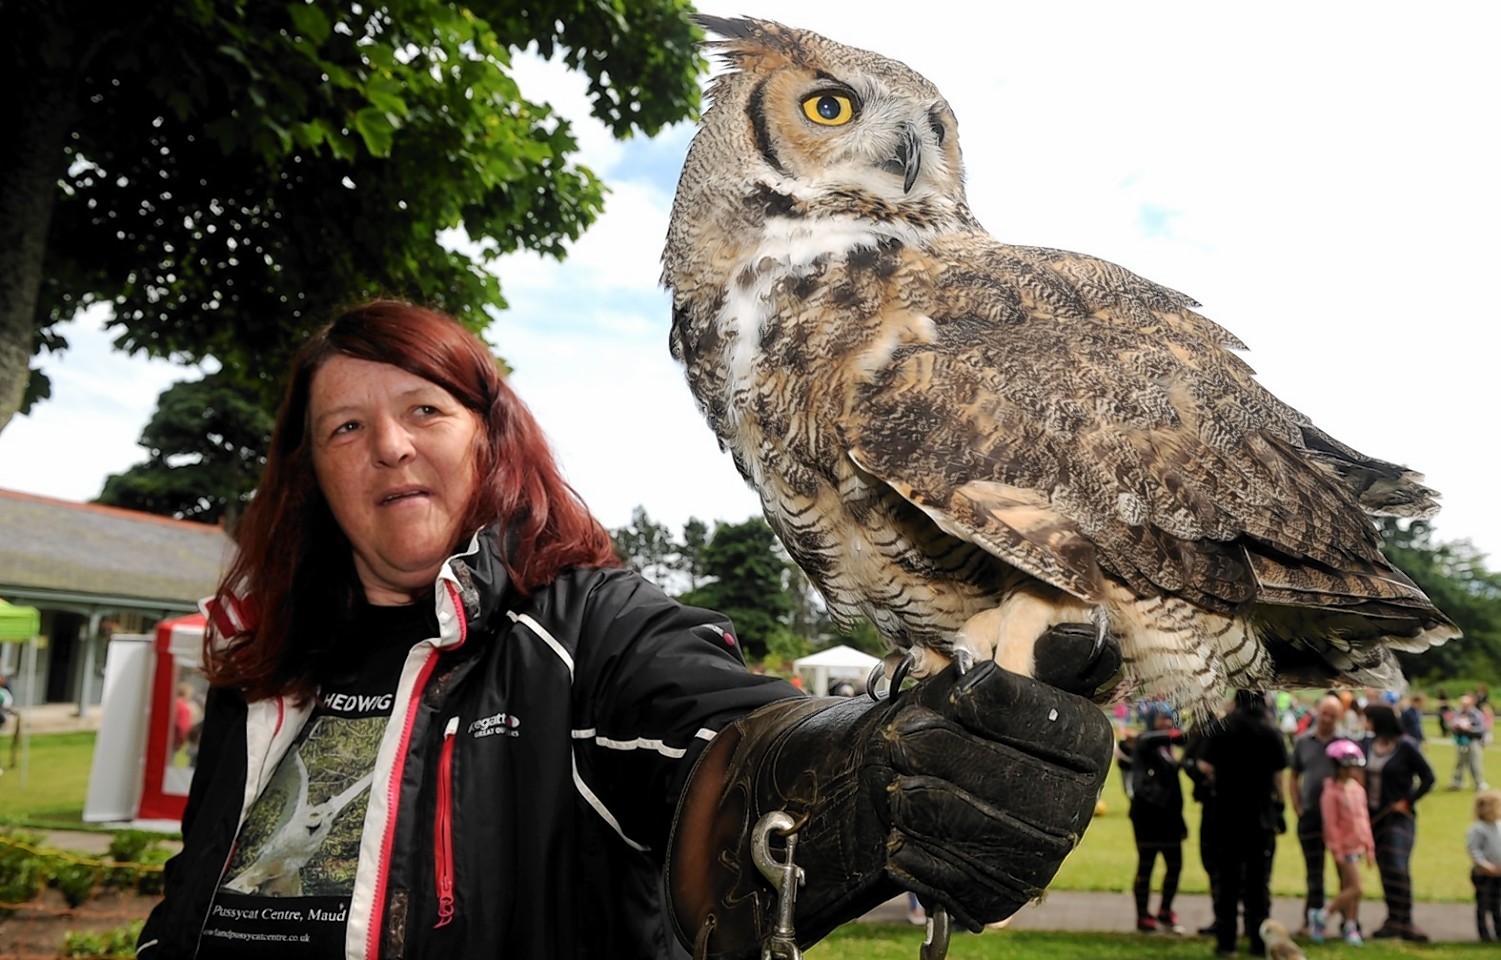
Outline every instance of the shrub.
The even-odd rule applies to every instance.
[[[59,956],[65,958],[129,957],[134,955],[135,949],[144,921],[137,920],[126,926],[105,932],[70,932],[65,937]]]
[[[120,863],[140,863],[142,855],[145,851],[158,845],[161,839],[160,834],[138,830],[121,830],[114,834],[108,850],[108,856],[113,860]]]
[[[29,901],[38,895],[47,881],[49,873],[47,860],[26,848],[36,848],[42,841],[42,835],[10,830],[0,830],[0,902],[19,903]]]
[[[148,895],[160,895],[164,889],[164,873],[159,869],[138,869],[136,876],[135,886],[140,893]],[[138,862],[138,867],[161,867],[174,854],[170,851],[156,845],[143,851]]]
[[[76,907],[91,899],[104,874],[103,867],[94,862],[75,862],[57,858],[52,864],[51,873],[51,882],[63,895],[70,906]]]

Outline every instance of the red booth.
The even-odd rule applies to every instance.
[[[202,717],[202,706],[206,683],[200,670],[205,617],[194,614],[163,621],[157,625],[155,633],[155,660],[151,691],[147,741],[142,787],[137,816],[143,820],[180,820],[185,806],[196,754],[197,727]]]

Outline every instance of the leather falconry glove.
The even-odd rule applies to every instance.
[[[667,882],[676,932],[699,960],[756,957],[777,919],[777,892],[752,863],[752,831],[762,815],[779,810],[791,816],[796,837],[795,860],[806,876],[796,895],[795,939],[802,948],[906,889],[946,908],[956,922],[974,931],[1009,916],[1041,894],[1090,821],[1112,756],[1113,731],[1102,710],[1088,699],[1119,671],[1120,653],[1113,640],[1097,646],[1092,630],[1067,627],[1052,630],[1036,646],[1038,679],[1025,678],[985,661],[961,676],[954,666],[882,702],[862,698],[794,699],[763,707],[720,732],[699,758],[679,806],[668,855]]]

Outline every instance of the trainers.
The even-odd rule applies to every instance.
[[[1321,908],[1310,908],[1307,912],[1307,925],[1310,939],[1317,944],[1323,944],[1325,937],[1325,911]]]
[[[1184,927],[1180,924],[1178,916],[1174,911],[1168,910],[1157,913],[1156,919],[1160,929],[1176,934],[1180,934],[1184,933]]]
[[[1357,947],[1364,946],[1364,941],[1358,925],[1352,923],[1346,925],[1343,934],[1343,938],[1346,944]]]
[[[1136,928],[1138,932],[1147,933],[1154,933],[1159,931],[1158,921],[1154,918],[1150,916],[1143,916],[1138,918]]]

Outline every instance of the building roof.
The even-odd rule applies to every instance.
[[[109,601],[128,606],[191,609],[199,599],[212,593],[233,552],[233,544],[220,527],[101,505],[73,502],[0,489],[0,595],[15,601],[49,597],[74,600]]]

